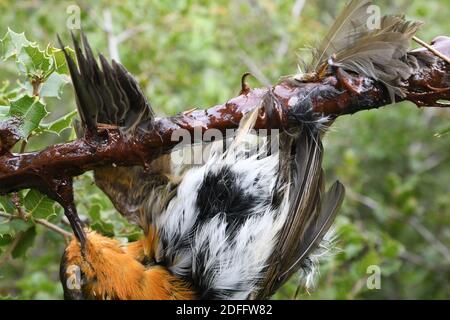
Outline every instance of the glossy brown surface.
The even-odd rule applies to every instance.
[[[390,103],[389,96],[382,85],[369,79],[344,73],[337,75],[330,75],[319,82],[292,83],[288,81],[282,82],[270,88],[244,90],[242,94],[222,104],[203,110],[195,110],[166,118],[156,118],[149,131],[143,130],[125,136],[119,128],[101,128],[95,137],[86,137],[70,142],[51,146],[42,151],[20,154],[12,154],[8,151],[17,140],[13,123],[3,122],[0,126],[0,193],[4,194],[26,188],[36,188],[62,204],[67,211],[73,201],[71,178],[96,167],[116,165],[126,166],[139,165],[147,166],[156,156],[170,151],[178,142],[171,139],[175,130],[184,129],[192,133],[197,127],[203,131],[214,128],[223,131],[237,127],[244,114],[261,106],[255,129],[287,129],[297,125],[290,122],[287,115],[295,100],[297,107],[313,90],[315,94],[311,102],[314,112],[327,115],[332,119],[339,116],[380,107]],[[403,84],[406,96],[396,101],[407,100],[421,107],[448,106],[437,101],[450,99],[450,66],[440,59],[430,59],[430,64],[421,66],[414,75]],[[428,51],[420,54],[432,56]]]

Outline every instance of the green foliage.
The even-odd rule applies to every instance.
[[[340,178],[348,190],[344,206],[336,222],[336,248],[333,255],[322,263],[315,291],[309,294],[300,289],[299,299],[450,298],[447,287],[450,276],[450,199],[448,195],[450,175],[449,111],[442,109],[419,110],[410,104],[403,103],[377,111],[366,112],[338,120],[325,140],[325,165],[328,183]],[[206,107],[221,103],[236,95],[240,88],[240,75],[250,70],[256,77],[249,80],[254,87],[276,82],[280,76],[296,72],[299,49],[316,43],[326,31],[338,9],[345,1],[306,1],[299,17],[294,11],[294,1],[165,1],[144,0],[114,2],[103,0],[95,2],[77,1],[81,9],[81,24],[95,49],[108,56],[108,41],[103,29],[103,13],[110,9],[116,36],[127,29],[134,35],[118,46],[122,63],[135,75],[158,114],[172,114],[195,106]],[[44,2],[0,0],[0,32],[7,32],[0,42],[1,73],[0,98],[0,121],[13,117],[20,117],[22,136],[28,150],[35,150],[74,137],[70,125],[76,115],[74,100],[70,89],[62,91],[67,80],[67,68],[61,50],[54,46],[57,32],[68,44],[69,34],[66,25],[67,7],[74,2],[50,0]],[[59,261],[65,244],[60,235],[34,223],[39,217],[70,231],[63,221],[61,208],[36,191],[22,191],[19,196],[26,219],[11,219],[0,217],[0,260],[18,237],[20,245],[13,248],[13,258],[0,265],[0,298],[29,299],[63,298],[58,278]],[[75,178],[75,196],[79,213],[95,230],[124,241],[135,240],[141,232],[120,217],[106,196],[93,185],[91,172]],[[448,33],[450,25],[447,15],[450,0],[399,1],[375,1],[382,6],[382,13],[403,11],[411,18],[426,22],[419,34],[420,38],[429,41],[436,36]],[[370,290],[366,284],[372,264],[381,270],[381,288]],[[294,278],[275,295],[279,299],[293,298],[299,282]],[[17,215],[17,209],[9,197],[0,197],[0,213]],[[24,31],[34,42],[16,31]],[[23,145],[20,141],[15,152]]]
[[[63,86],[68,82],[67,67],[63,60],[62,51],[49,45],[45,50],[41,50],[37,44],[29,41],[23,33],[17,33],[10,29],[0,41],[0,59],[4,61],[14,60],[18,76],[14,87],[6,78],[0,90],[0,100],[3,105],[0,109],[0,121],[7,121],[13,119],[19,119],[15,122],[22,141],[17,144],[16,151],[23,152],[33,137],[47,133],[59,136],[69,126],[77,111],[71,111],[65,115],[51,121],[45,122],[50,113],[46,110],[48,97],[59,98]],[[60,209],[53,201],[36,190],[27,190],[17,193],[20,209],[13,203],[11,195],[0,197],[0,211],[3,215],[0,218],[0,262],[5,263],[10,255],[12,259],[27,258],[29,249],[34,247],[37,235],[36,219],[54,220],[61,221]],[[1,278],[5,276],[0,273]]]
[[[45,105],[39,101],[39,97],[33,97],[26,95],[10,102],[10,107],[9,112],[5,117],[17,117],[21,119],[20,132],[22,139],[26,139],[32,132],[38,128],[43,118],[48,114],[45,108]]]

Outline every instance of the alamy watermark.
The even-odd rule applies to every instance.
[[[376,265],[371,265],[367,267],[366,272],[369,276],[368,276],[366,281],[366,285],[369,290],[377,290],[381,289],[381,270],[380,266]]]
[[[204,130],[200,127],[195,127],[193,131],[182,129],[175,130],[171,136],[171,141],[178,142],[171,153],[171,159],[173,164],[182,165],[188,165],[193,164],[198,165],[205,164],[212,154],[224,154],[229,151],[222,161],[232,161],[236,160],[230,155],[236,155],[241,159],[256,155],[260,158],[278,155],[280,145],[279,136],[279,129],[262,129],[258,130],[252,129],[240,138],[239,131],[235,129],[226,129],[225,132],[217,129],[210,129]]]
[[[380,29],[381,27],[381,10],[379,6],[375,5],[371,5],[367,7],[366,13],[369,15],[367,19],[366,24],[367,28],[370,30]]]
[[[67,279],[66,280],[66,287],[70,290],[80,290],[81,288],[81,271],[79,266],[75,265],[69,265],[67,269],[66,270],[66,275],[68,275]]]
[[[69,5],[66,9],[66,13],[68,16],[66,20],[66,27],[71,30],[77,30],[81,29],[81,10],[79,6],[74,4],[73,5]]]

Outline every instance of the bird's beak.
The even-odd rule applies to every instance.
[[[84,249],[86,242],[86,235],[83,222],[80,219],[76,211],[76,209],[74,205],[69,205],[64,208],[65,210],[65,214],[70,224],[75,236],[80,243],[82,249]]]

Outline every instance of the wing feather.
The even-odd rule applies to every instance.
[[[295,272],[299,269],[303,261],[319,244],[325,234],[329,229],[338,211],[344,195],[343,186],[339,183],[335,183],[328,193],[324,196],[324,176],[322,168],[322,159],[323,149],[318,132],[314,133],[309,130],[303,130],[290,146],[293,151],[294,159],[286,166],[285,173],[290,181],[288,211],[285,223],[281,231],[271,258],[268,263],[268,267],[263,280],[260,285],[260,290],[254,297],[261,299],[268,298]],[[279,182],[284,183],[282,178]]]
[[[97,62],[93,52],[85,35],[82,32],[82,46],[73,34],[72,35],[77,64],[75,62],[64,47],[60,39],[58,38],[66,59],[75,91],[76,99],[82,127],[88,129],[91,133],[95,133],[98,123],[109,124],[118,126],[126,133],[130,132],[140,127],[151,127],[154,115],[150,105],[135,79],[131,75],[123,66],[114,61],[110,64],[103,55],[99,55],[101,68]],[[84,130],[79,130],[80,133]]]
[[[59,42],[65,56],[74,88],[76,97],[77,106],[81,122],[76,128],[79,136],[84,135],[86,131],[96,135],[98,123],[118,126],[126,134],[142,129],[147,130],[151,128],[154,115],[150,105],[137,82],[123,66],[114,61],[110,64],[102,54],[99,55],[100,64],[97,62],[95,56],[86,36],[82,33],[80,43],[72,33],[72,37],[77,63],[71,58],[58,36]],[[169,173],[167,156],[162,156],[160,160],[155,160],[148,172],[140,167],[109,167],[94,169],[95,183],[105,192],[120,213],[133,222],[138,222],[139,216],[138,211],[152,189],[163,184],[168,183],[165,175]]]

